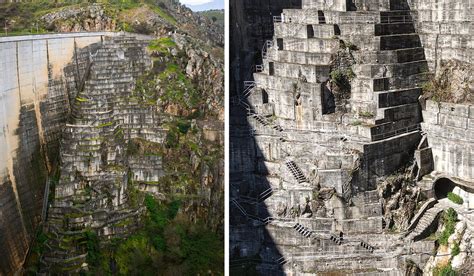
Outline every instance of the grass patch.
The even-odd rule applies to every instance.
[[[374,113],[373,113],[369,111],[361,111],[360,113],[359,111],[359,116],[365,118],[373,118],[375,116]]]
[[[90,101],[86,98],[82,98],[84,97],[77,96],[76,99],[77,101],[83,103],[81,102],[85,102]]]
[[[108,127],[113,125],[113,122],[108,122],[106,123],[102,123],[97,126],[97,128],[101,128]]]
[[[461,205],[463,204],[463,199],[458,195],[451,192],[449,192],[447,196],[449,200],[450,200],[455,203]]]
[[[455,276],[457,275],[456,271],[452,269],[451,263],[448,263],[444,265],[439,265],[433,269],[433,276]]]
[[[438,237],[438,240],[439,244],[443,245],[447,245],[449,237],[453,234],[455,230],[455,226],[457,219],[457,215],[456,211],[452,208],[449,208],[443,212],[442,219],[442,221],[444,225],[444,229]]]
[[[452,249],[451,254],[453,257],[459,254],[460,253],[460,249],[459,242],[455,242],[453,245]]]
[[[166,12],[160,7],[157,6],[152,8],[155,13],[156,13],[165,20],[169,23],[173,25],[177,25],[177,22],[175,18]]]
[[[170,38],[168,37],[164,37],[162,38],[154,39],[149,43],[148,48],[151,50],[166,54],[168,53],[168,49],[176,47],[176,43]]]

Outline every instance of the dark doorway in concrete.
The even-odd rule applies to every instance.
[[[273,62],[269,62],[269,75],[272,76],[273,76],[275,71],[274,68],[274,64]]]
[[[454,182],[447,178],[441,178],[437,180],[436,181],[433,186],[436,198],[439,199],[446,198],[449,192],[452,192],[456,185]]]
[[[314,32],[313,25],[307,25],[307,38],[314,38]]]
[[[268,95],[268,94],[265,89],[262,89],[262,103],[265,104],[269,102]]]
[[[277,38],[277,46],[278,50],[284,50],[283,39],[281,38]]]

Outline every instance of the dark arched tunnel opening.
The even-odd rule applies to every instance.
[[[435,193],[435,197],[438,199],[446,198],[449,192],[452,192],[456,186],[456,183],[451,180],[447,178],[440,178],[434,182],[433,188]]]

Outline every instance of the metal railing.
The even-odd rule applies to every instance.
[[[255,215],[250,214],[245,210],[243,206],[240,205],[236,199],[232,199],[231,201],[239,210],[242,214],[248,218],[258,222],[262,223],[266,225],[272,222],[276,218],[270,216],[265,218],[261,218]]]
[[[262,48],[262,59],[267,59],[268,57],[268,53],[269,49],[273,47],[273,41],[271,40],[267,40],[264,44]]]
[[[344,15],[338,16],[335,21],[331,23],[346,24],[369,24],[392,23],[412,23],[416,20],[417,16],[413,14],[414,15],[384,15],[386,16],[378,15],[366,15],[362,16]]]
[[[247,98],[251,93],[254,87],[255,88],[257,85],[258,84],[254,81],[244,81],[244,91],[242,92],[242,96],[243,98]]]
[[[262,202],[269,197],[273,193],[273,189],[271,187],[262,192],[257,196],[256,197],[246,196],[240,195],[239,197],[244,201],[251,204],[257,204]]]

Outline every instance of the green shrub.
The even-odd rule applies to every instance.
[[[84,234],[86,239],[87,250],[87,254],[86,259],[89,264],[93,266],[96,266],[100,264],[101,258],[101,253],[99,245],[99,240],[97,234],[91,230],[87,230]]]
[[[442,220],[444,224],[444,229],[440,235],[438,236],[438,240],[439,244],[443,245],[447,245],[449,236],[450,236],[454,233],[456,221],[457,219],[457,215],[456,211],[452,208],[449,208],[443,212],[443,215]]]
[[[459,244],[458,242],[455,242],[452,248],[451,254],[453,257],[459,254],[460,253],[460,249]]]
[[[338,68],[338,69],[332,71],[330,74],[331,81],[335,84],[343,91],[350,92],[351,87],[350,80],[351,80],[356,77],[354,73],[352,69],[353,68],[343,69]]]
[[[433,271],[433,276],[455,276],[457,275],[456,271],[452,269],[451,263],[448,263],[448,264],[440,266],[435,267]]]
[[[447,198],[448,196],[448,199],[457,204],[463,204],[463,199],[458,195],[451,192],[449,192]]]

